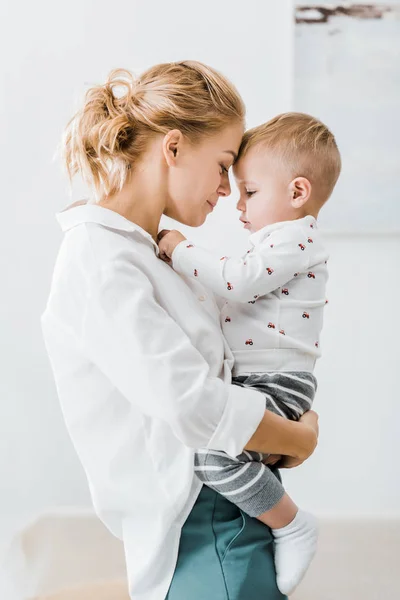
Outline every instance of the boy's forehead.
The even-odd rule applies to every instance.
[[[260,172],[260,168],[262,168],[262,162],[256,154],[250,151],[249,153],[239,159],[233,166],[233,172],[235,179],[237,183],[250,182],[250,180],[256,178],[258,173]]]

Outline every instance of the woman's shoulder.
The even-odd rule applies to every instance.
[[[157,259],[156,254],[157,246],[150,234],[134,223],[116,212],[98,205],[82,200],[71,205],[57,215],[57,219],[65,235],[63,245],[64,254],[77,257],[80,253],[81,257],[87,255],[91,256],[94,266],[100,266],[106,263],[116,261],[121,256],[130,257],[132,261],[137,258],[141,262],[153,262]]]

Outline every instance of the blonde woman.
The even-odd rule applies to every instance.
[[[201,226],[220,198],[230,195],[228,172],[237,155],[244,128],[244,104],[234,87],[218,72],[196,61],[156,65],[135,80],[128,71],[113,71],[105,84],[88,90],[84,104],[67,126],[64,143],[66,162],[70,175],[81,174],[93,190],[92,200],[72,206],[57,216],[65,235],[57,260],[48,303],[41,322],[66,424],[88,480],[95,511],[110,530],[124,542],[131,600],[281,600],[285,597],[276,588],[271,530],[201,483],[194,473],[194,449],[207,448],[235,456],[246,449],[290,457],[286,466],[298,465],[314,451],[318,435],[317,415],[310,410],[299,422],[288,421],[266,410],[263,394],[231,384],[232,356],[221,333],[218,312],[212,295],[196,281],[184,280],[158,257],[157,239],[160,217],[165,214],[188,226]]]

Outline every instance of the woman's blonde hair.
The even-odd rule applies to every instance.
[[[314,117],[304,113],[288,112],[277,116],[268,122],[245,132],[239,152],[239,158],[244,157],[253,147],[258,146],[272,150],[273,154],[286,168],[291,179],[300,176],[305,177],[318,188],[320,199],[323,203],[330,197],[341,171],[341,159],[335,137],[325,124]]]
[[[157,134],[164,134],[173,129],[178,129],[193,143],[224,128],[231,123],[244,120],[245,108],[242,99],[233,85],[217,71],[197,61],[185,61],[155,65],[136,79],[128,70],[120,69],[111,72],[105,84],[93,87],[87,91],[83,107],[76,113],[68,124],[63,139],[63,148],[66,166],[70,179],[77,173],[81,174],[84,180],[95,189],[97,199],[111,195],[122,189],[129,171],[133,167],[145,149],[151,136]]]

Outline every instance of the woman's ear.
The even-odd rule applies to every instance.
[[[307,178],[301,177],[296,177],[289,185],[290,202],[293,208],[301,208],[309,199],[311,195],[311,191],[312,187],[310,182]]]
[[[175,129],[168,132],[165,136],[163,140],[163,151],[166,162],[169,167],[176,166],[177,159],[182,146],[183,139],[183,135],[180,130]]]

